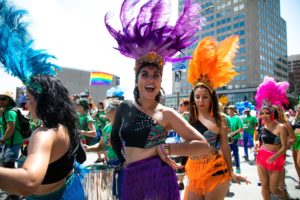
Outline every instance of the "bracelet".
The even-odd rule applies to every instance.
[[[166,154],[166,155],[170,155],[170,144],[165,144],[164,146],[164,150]]]

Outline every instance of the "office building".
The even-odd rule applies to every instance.
[[[203,37],[211,36],[220,41],[234,34],[240,36],[240,47],[234,62],[236,70],[239,74],[226,86],[217,90],[218,95],[226,95],[230,103],[234,103],[240,101],[250,101],[254,103],[254,98],[257,86],[263,81],[264,76],[271,76],[279,81],[288,80],[287,51],[286,26],[286,22],[280,15],[280,0],[198,0],[202,9],[201,13],[206,19],[205,25],[199,33],[199,42]],[[173,90],[172,95],[168,95],[166,99],[166,104],[170,106],[177,105],[178,100],[189,95],[191,90],[191,86],[187,81],[187,74],[188,62],[173,64]],[[198,42],[183,51],[184,55],[191,55],[198,43]],[[175,79],[175,75],[179,70],[181,74],[181,80]],[[179,10],[183,9],[184,0],[179,0]]]
[[[289,77],[290,89],[290,93],[294,95],[295,96],[299,96],[300,94],[300,54],[296,54],[298,55],[294,55],[288,56],[288,61]]]

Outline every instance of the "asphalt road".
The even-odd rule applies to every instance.
[[[241,174],[247,177],[252,182],[249,186],[244,183],[241,184],[231,183],[230,188],[230,195],[224,199],[228,200],[245,200],[262,199],[261,192],[261,187],[257,184],[259,180],[258,177],[256,165],[251,162],[246,162],[242,157],[241,160]],[[286,172],[286,179],[285,179],[288,192],[290,196],[295,199],[298,198],[300,199],[300,190],[294,188],[297,183],[297,175],[295,170],[293,161],[292,157],[292,153],[289,149],[287,152],[286,168],[285,166]],[[96,153],[87,153],[87,161],[83,164],[88,165],[93,164],[97,157]],[[4,200],[7,196],[4,192],[0,190],[0,200]],[[240,158],[244,155],[242,147],[241,146],[239,150],[240,154]],[[250,153],[250,160],[253,160],[253,155]],[[183,183],[187,183],[186,177]],[[184,192],[185,191],[181,191],[182,197]]]

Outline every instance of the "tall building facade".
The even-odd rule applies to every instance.
[[[294,55],[288,56],[288,61],[289,75],[290,89],[290,93],[294,94],[295,96],[299,96],[300,94],[300,54],[296,54],[298,55]]]
[[[234,34],[240,36],[240,47],[234,62],[236,70],[239,74],[226,86],[217,90],[218,95],[226,95],[230,103],[241,101],[250,101],[254,103],[254,98],[257,86],[262,82],[264,76],[271,76],[280,81],[288,79],[287,53],[286,22],[280,15],[280,0],[197,0],[202,7],[201,15],[206,18],[205,26],[201,30],[198,35],[199,41],[205,37],[210,36],[214,37],[219,42]],[[187,97],[190,93],[191,87],[187,81],[187,74],[188,62],[173,64],[173,94],[168,96],[165,103],[171,106],[177,104],[179,98]],[[199,42],[197,42],[183,52],[186,55],[191,55]],[[175,80],[175,75],[179,70],[181,74],[181,80]],[[179,0],[179,10],[183,10],[184,0]]]

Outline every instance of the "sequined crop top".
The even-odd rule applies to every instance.
[[[194,126],[204,137],[210,145],[212,147],[216,147],[218,142],[219,136],[219,134],[216,134],[212,132],[209,130],[208,129],[205,125],[198,120],[195,126]]]
[[[265,144],[268,144],[277,145],[281,144],[280,137],[276,135],[264,127],[261,127],[259,130],[259,140]]]
[[[116,113],[111,135],[111,143],[114,150],[118,156],[121,161],[125,160],[122,154],[122,149],[123,145],[127,147],[149,148],[154,146],[165,142],[167,136],[167,132],[165,129],[149,116],[141,111],[135,107],[131,101],[124,101],[118,109]]]

